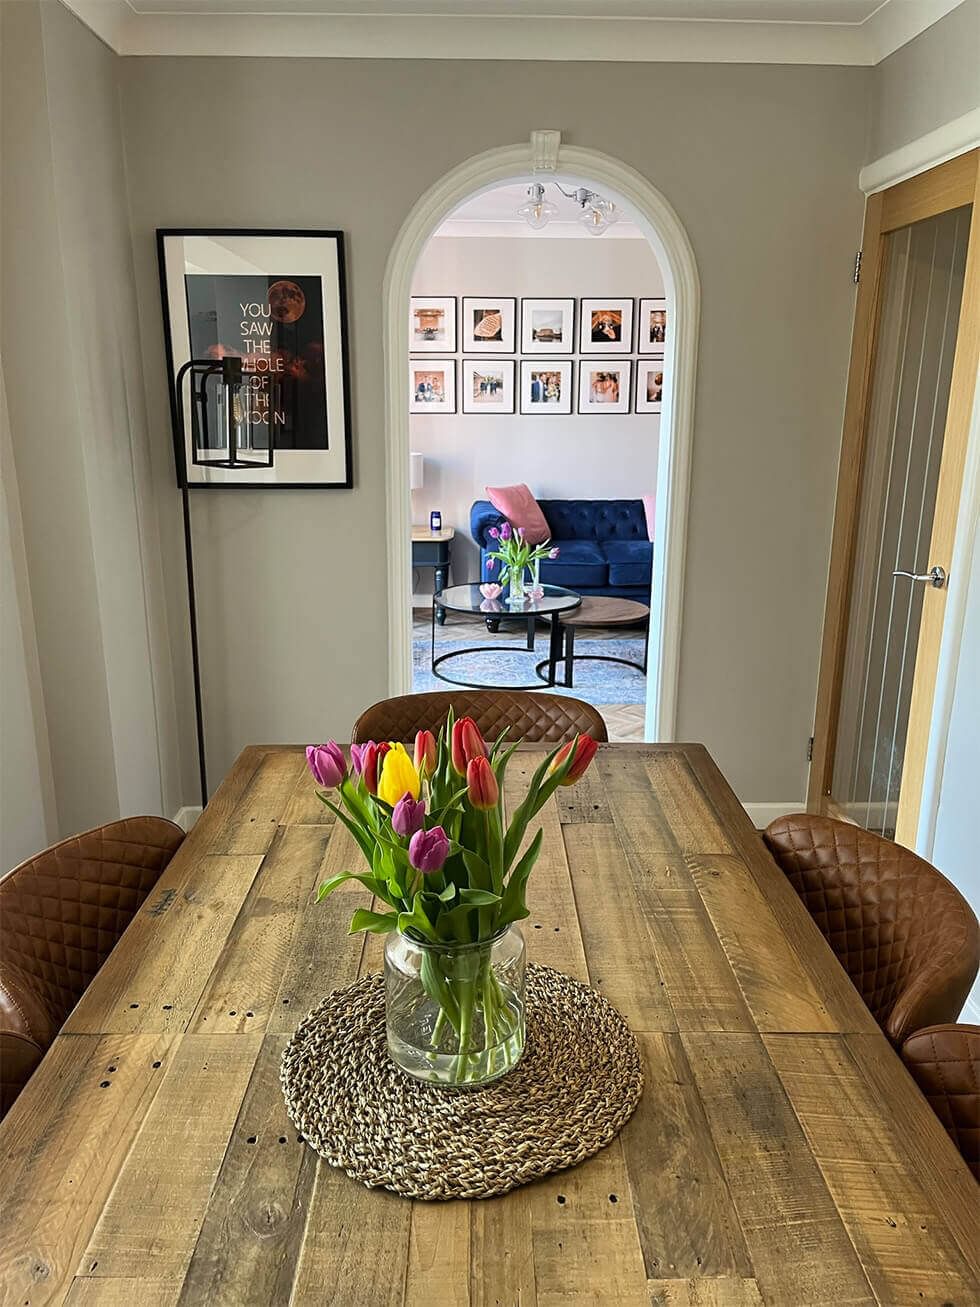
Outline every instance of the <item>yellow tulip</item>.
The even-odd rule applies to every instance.
[[[403,746],[399,744],[391,748],[384,758],[377,791],[378,797],[392,807],[407,794],[413,799],[418,799],[421,786],[419,774]]]

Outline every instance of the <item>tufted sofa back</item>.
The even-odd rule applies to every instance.
[[[649,536],[642,499],[543,499],[538,501],[549,527],[551,538],[556,541],[585,540],[607,541],[612,540],[648,540]],[[478,544],[488,548],[487,530],[503,521],[503,516],[487,501],[476,501],[471,508],[471,531]]]

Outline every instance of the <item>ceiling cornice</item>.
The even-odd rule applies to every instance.
[[[522,60],[875,65],[956,7],[963,0],[885,0],[864,23],[772,22],[703,19],[687,20],[639,17],[592,17],[370,14],[136,12],[126,0],[62,0],[99,38],[121,55]]]

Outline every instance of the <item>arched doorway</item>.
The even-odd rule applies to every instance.
[[[529,144],[500,147],[473,157],[446,174],[417,201],[394,242],[385,276],[386,473],[388,530],[389,694],[407,693],[411,685],[411,613],[406,598],[411,577],[409,460],[408,363],[405,335],[414,269],[427,240],[446,216],[468,198],[503,183],[551,177],[568,186],[591,185],[622,206],[644,232],[663,268],[669,318],[675,325],[667,340],[659,459],[645,737],[665,741],[674,739],[683,592],[684,560],[699,322],[700,290],[694,254],[685,231],[668,201],[646,178],[619,160],[589,149],[561,145],[558,131],[533,132]]]

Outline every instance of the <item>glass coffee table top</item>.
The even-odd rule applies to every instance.
[[[481,593],[479,583],[452,586],[440,591],[433,596],[433,604],[451,611],[491,617],[495,616],[527,617],[537,615],[549,616],[576,608],[581,604],[581,595],[559,586],[547,585],[542,587],[544,594],[540,599],[525,598],[523,602],[512,606],[508,599],[488,599]]]

